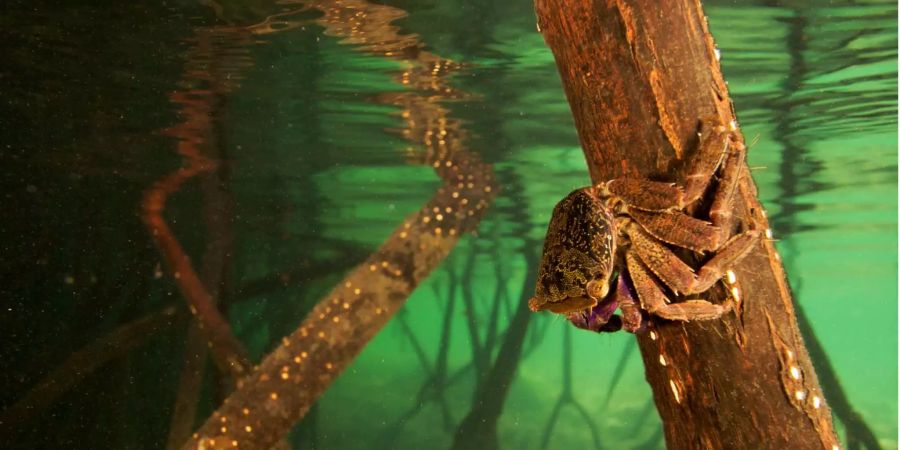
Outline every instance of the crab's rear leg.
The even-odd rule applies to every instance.
[[[701,197],[728,150],[729,134],[721,123],[715,119],[703,120],[699,147],[691,164],[690,173],[686,176],[684,189],[672,183],[660,182],[624,177],[615,179],[600,185],[601,193],[612,194],[624,200],[626,204],[635,209],[650,211],[680,210],[693,203]]]
[[[720,120],[713,118],[702,120],[699,146],[694,158],[691,163],[690,171],[685,178],[683,202],[679,209],[696,202],[704,193],[711,179],[729,151],[730,134]]]
[[[745,149],[742,144],[738,143],[733,145],[733,149],[729,154],[723,167],[718,187],[715,193],[709,214],[710,220],[714,226],[718,229],[719,235],[719,240],[723,242],[728,238],[732,229],[732,220],[733,200],[744,165],[744,161]]]
[[[731,302],[720,305],[714,304],[704,300],[691,300],[675,303],[668,303],[667,298],[643,264],[629,253],[626,257],[629,275],[634,284],[643,308],[653,315],[670,320],[688,321],[695,320],[710,320],[719,318],[725,313],[731,310]]]
[[[693,270],[670,250],[654,240],[636,225],[632,225],[625,229],[632,242],[632,251],[636,252],[641,261],[647,265],[660,279],[676,293],[683,294],[691,294],[703,292],[707,290],[724,275],[725,270],[743,259],[751,250],[759,238],[759,232],[755,230],[750,230],[734,237],[724,244],[718,251],[715,256],[700,268],[696,274]]]
[[[662,211],[678,209],[683,203],[684,193],[682,189],[674,183],[653,181],[642,179],[622,177],[597,185],[601,195],[614,196],[622,199],[630,208],[648,211]]]
[[[719,229],[709,222],[694,218],[678,211],[654,212],[631,210],[628,214],[650,234],[657,239],[667,243],[698,252],[712,251],[719,248],[723,238]]]

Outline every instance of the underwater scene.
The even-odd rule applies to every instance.
[[[272,425],[291,430],[276,449],[664,449],[666,443],[635,338],[624,332],[598,334],[577,329],[558,316],[528,310],[550,214],[566,193],[591,182],[553,56],[537,29],[530,0],[169,0],[161,2],[9,1],[0,8],[0,137],[0,299],[0,449],[180,449],[242,379],[273,350],[307,337],[339,340],[343,349],[320,360],[301,349],[287,357],[298,364],[311,357],[317,369],[296,374],[286,366],[277,375],[322,396],[302,396],[303,420]],[[846,448],[898,449],[897,2],[888,1],[709,1],[703,3],[749,151],[748,160],[796,301],[799,323]]]

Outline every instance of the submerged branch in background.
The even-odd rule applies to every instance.
[[[731,124],[737,140],[742,141],[700,2],[684,0],[626,0],[584,3],[571,0],[536,0],[538,26],[554,54],[594,183],[599,183],[625,175],[677,182],[685,175],[685,163],[693,159],[699,119],[712,116]],[[780,261],[771,242],[760,242],[734,270],[737,279],[731,294],[740,299],[734,312],[714,321],[683,323],[654,320],[646,333],[638,337],[647,376],[663,423],[669,449],[708,448],[756,449],[762,441],[772,448],[831,449],[839,447],[830,413],[795,321],[793,303]],[[751,178],[742,175],[735,197],[734,217],[767,229],[767,221]],[[719,286],[708,293],[710,302],[722,303],[728,294]]]
[[[423,50],[415,35],[404,35],[390,22],[405,15],[401,10],[360,0],[304,3],[303,8],[314,7],[324,14],[317,20],[327,34],[344,37],[346,43],[362,44],[359,50],[406,62],[408,69],[397,76],[402,84],[414,86],[425,92],[407,91],[382,96],[381,101],[401,107],[406,127],[402,132],[404,138],[425,145],[425,159],[444,183],[420,211],[408,217],[367,260],[353,270],[315,306],[296,331],[285,338],[239,386],[183,448],[216,448],[267,449],[284,436],[397,311],[416,287],[441,263],[464,233],[474,231],[496,190],[491,168],[464,147],[465,133],[440,104],[440,100],[462,95],[446,84],[445,79],[455,68],[455,64]]]
[[[194,45],[189,52],[184,77],[190,89],[171,93],[172,101],[180,106],[181,123],[167,130],[165,133],[178,139],[177,148],[184,161],[183,166],[155,183],[145,192],[141,207],[141,217],[161,254],[171,275],[188,305],[208,343],[213,358],[220,370],[231,377],[233,382],[245,376],[251,367],[246,351],[234,335],[228,322],[217,306],[217,292],[210,292],[219,286],[207,286],[195,270],[188,256],[163,216],[168,197],[179,190],[190,179],[215,170],[220,160],[209,155],[208,147],[217,135],[214,131],[216,113],[223,97],[232,91],[242,77],[240,72],[251,65],[247,51],[232,51],[244,48],[252,42],[250,33],[234,28],[199,28],[196,33]]]
[[[801,306],[797,305],[797,314],[798,324],[818,375],[824,392],[834,413],[845,427],[847,446],[848,450],[858,450],[861,444],[868,450],[881,450],[881,445],[869,426],[860,413],[855,410],[850,402],[824,349],[815,334]]]
[[[477,374],[486,373],[490,358],[490,350],[485,348],[481,342],[478,323],[476,316],[475,300],[472,285],[478,250],[476,245],[470,245],[460,282],[462,292],[463,306],[463,316],[465,317],[469,338],[468,340],[471,347],[472,359]]]
[[[199,399],[206,366],[209,354],[206,337],[195,321],[188,328],[182,353],[183,354],[175,399],[169,421],[169,430],[166,445],[166,450],[176,450],[189,438],[195,424]]]
[[[495,244],[490,253],[491,261],[495,271],[495,291],[490,302],[491,308],[485,335],[484,347],[488,353],[488,357],[492,356],[498,335],[498,328],[500,321],[500,313],[502,305],[508,302],[507,280],[503,273],[503,266],[501,262],[499,245],[497,245],[498,238],[495,234],[491,239]]]
[[[210,86],[197,98],[207,100],[208,118],[194,118],[197,109],[190,104],[182,104],[181,111],[184,121],[168,131],[192,146],[186,156],[189,161],[198,155],[210,161],[230,161],[224,140],[224,124],[227,119],[227,98],[233,83],[226,80],[239,80],[250,59],[247,33],[230,28],[217,32],[202,28],[196,31],[183,79],[186,86]],[[232,225],[234,221],[234,199],[230,187],[230,165],[226,163],[212,165],[211,169],[197,173],[202,197],[206,245],[201,260],[200,281],[218,311],[228,311],[224,299],[233,300],[230,290],[234,244]],[[171,416],[166,448],[172,450],[179,448],[189,437],[194,428],[207,360],[210,352],[202,318],[191,322],[187,333],[176,397]],[[227,392],[239,373],[219,372],[220,387]]]
[[[530,225],[529,219],[526,215],[527,205],[520,179],[514,171],[507,169],[500,173],[504,186],[508,188],[506,198],[512,202],[512,207],[503,211],[511,216],[510,222],[516,224],[514,234],[522,237],[521,246],[521,255],[524,265],[524,278],[513,311],[509,316],[509,323],[502,337],[502,343],[491,367],[485,373],[476,373],[476,381],[472,407],[460,424],[454,437],[453,448],[458,449],[480,448],[487,449],[495,449],[499,447],[499,439],[497,433],[497,425],[503,412],[503,408],[520,363],[527,353],[525,342],[532,316],[527,306],[526,298],[530,297],[535,281],[539,243],[527,237]],[[494,299],[495,304],[507,295],[504,279],[498,275],[501,273],[499,263],[496,268],[498,289]],[[491,317],[496,320],[500,310],[496,307]],[[492,349],[487,348],[488,355],[492,354]],[[493,255],[500,254],[494,250]]]
[[[497,424],[503,411],[503,406],[521,360],[523,344],[532,315],[525,300],[530,294],[535,281],[533,274],[537,266],[537,256],[530,250],[537,247],[526,242],[525,259],[525,267],[530,269],[524,281],[516,311],[509,324],[493,365],[484,375],[479,374],[472,408],[459,425],[452,448],[461,450],[474,448],[495,449],[500,448],[497,433]]]
[[[628,362],[633,354],[636,347],[635,345],[636,341],[632,340],[629,340],[624,347],[614,370],[608,386],[604,402],[600,409],[602,411],[607,411],[612,398],[612,396],[621,380]]]
[[[23,424],[53,404],[58,398],[112,360],[126,354],[156,336],[159,332],[169,328],[186,317],[183,313],[179,315],[177,307],[171,306],[160,311],[148,315],[119,327],[115,330],[75,352],[40,381],[15,403],[0,414],[0,437],[7,438],[9,433],[13,432],[12,427]]]
[[[509,214],[509,222],[516,224],[512,234],[521,237],[521,254],[525,275],[514,304],[514,309],[507,315],[509,324],[502,336],[501,345],[491,367],[484,373],[476,373],[476,381],[472,405],[470,410],[458,426],[453,443],[453,449],[495,449],[499,448],[498,423],[504,409],[504,405],[520,364],[540,339],[531,341],[534,345],[526,346],[529,327],[534,338],[535,330],[530,325],[533,321],[526,299],[531,295],[536,278],[538,241],[528,238],[530,222],[527,216],[528,204],[524,194],[525,190],[517,173],[507,168],[498,175],[507,189],[506,197],[513,205],[500,213]],[[496,304],[508,296],[505,280],[501,275],[499,260],[495,260],[498,288],[491,320],[496,320],[500,312]],[[492,348],[487,348],[488,355],[492,354]],[[493,256],[499,255],[500,251],[493,251]],[[498,243],[500,239],[494,239],[494,244]]]
[[[590,432],[594,444],[594,448],[598,450],[602,448],[597,427],[592,418],[584,406],[579,403],[574,396],[572,390],[572,356],[571,327],[565,327],[564,332],[564,337],[562,345],[563,365],[563,385],[561,391],[544,430],[539,448],[543,450],[547,449],[550,441],[550,437],[554,427],[560,416],[562,409],[566,404],[570,404],[582,419]]]
[[[456,301],[456,276],[452,267],[447,267],[448,283],[445,308],[442,317],[441,335],[436,354],[433,369],[429,364],[424,351],[416,350],[417,355],[421,352],[420,360],[424,380],[410,408],[382,431],[378,448],[387,449],[395,449],[395,440],[402,435],[403,427],[423,409],[429,401],[437,402],[441,412],[445,429],[449,430],[452,425],[453,421],[445,393],[451,382],[448,372],[448,362],[451,332],[454,315],[454,308]],[[396,319],[415,348],[421,348],[417,338],[407,323],[401,310]],[[434,298],[441,298],[437,285],[434,285]]]

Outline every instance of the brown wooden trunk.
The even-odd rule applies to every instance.
[[[686,164],[694,154],[699,119],[718,115],[727,124],[737,125],[700,2],[689,0],[536,0],[538,26],[556,59],[594,183],[625,175],[681,182]],[[839,449],[830,413],[797,327],[791,295],[779,257],[771,241],[764,241],[736,269],[739,303],[735,313],[717,321],[684,323],[654,321],[650,331],[638,337],[648,381],[652,387],[669,449]],[[735,218],[769,227],[751,177],[743,176],[736,197]],[[719,286],[707,296],[718,303],[728,294]]]

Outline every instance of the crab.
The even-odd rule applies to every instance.
[[[528,302],[531,311],[547,310],[563,315],[577,327],[598,332],[624,329],[633,333],[643,330],[646,315],[674,321],[710,320],[718,318],[732,309],[732,300],[717,304],[693,296],[704,293],[718,282],[729,268],[743,259],[752,249],[761,235],[750,223],[742,233],[732,234],[734,224],[730,214],[734,192],[741,174],[745,149],[721,123],[715,120],[702,120],[700,129],[699,147],[683,186],[633,177],[623,177],[573,191],[556,205],[547,232],[534,295]],[[687,214],[686,209],[702,199],[717,171],[719,175],[706,221]],[[669,245],[706,255],[707,261],[695,270],[678,257]],[[670,301],[671,294],[688,298],[675,302]],[[614,314],[618,308],[622,316]]]

